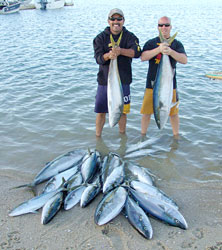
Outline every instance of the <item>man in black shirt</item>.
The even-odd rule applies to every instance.
[[[165,54],[169,56],[172,68],[175,69],[175,73],[173,81],[173,103],[177,102],[177,105],[171,108],[170,115],[170,120],[174,136],[179,135],[179,116],[178,114],[179,110],[178,106],[179,102],[177,90],[176,73],[176,63],[178,62],[183,64],[187,64],[187,58],[186,53],[183,46],[181,42],[175,39],[170,46],[165,43],[161,43],[159,36],[149,40],[145,43],[141,57],[141,61],[149,61],[149,67],[147,76],[146,87],[143,102],[141,109],[142,118],[141,123],[141,134],[145,135],[150,122],[151,114],[153,114],[153,84],[155,80],[158,66],[162,54]],[[170,18],[163,16],[158,21],[158,28],[162,33],[164,38],[166,39],[170,38],[170,32],[172,27]]]
[[[116,8],[111,10],[108,16],[109,27],[106,27],[105,30],[96,36],[93,41],[94,51],[94,56],[96,61],[99,65],[99,71],[97,75],[98,86],[97,90],[95,106],[95,112],[97,113],[96,120],[96,136],[101,136],[103,128],[106,118],[106,113],[108,113],[107,94],[107,84],[109,67],[110,59],[117,59],[118,64],[118,68],[124,96],[124,108],[123,113],[119,121],[119,133],[125,133],[126,125],[126,114],[130,112],[130,84],[132,81],[132,67],[131,69],[132,58],[139,58],[141,54],[141,50],[139,44],[139,40],[134,34],[130,32],[123,26],[125,21],[123,12],[119,9]],[[112,48],[112,44],[110,40],[111,36],[116,44],[116,48]]]

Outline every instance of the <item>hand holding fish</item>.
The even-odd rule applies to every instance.
[[[116,54],[117,58],[121,53],[121,48],[119,47],[116,47],[112,48],[112,51]]]
[[[121,51],[120,47],[114,47],[116,48],[111,48],[113,49],[109,51],[109,59],[115,59],[120,55],[120,51]]]
[[[161,53],[166,55],[170,55],[172,51],[172,50],[167,43],[160,43],[159,48]]]

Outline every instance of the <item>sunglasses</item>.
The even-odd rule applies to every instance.
[[[124,19],[121,17],[119,17],[117,18],[112,17],[108,19],[111,21],[116,21],[114,20],[121,21]]]
[[[158,27],[164,27],[162,26],[168,27],[171,25],[168,23],[165,24],[158,24]]]

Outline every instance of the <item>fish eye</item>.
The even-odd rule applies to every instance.
[[[180,223],[179,220],[175,219],[176,224],[179,224]]]

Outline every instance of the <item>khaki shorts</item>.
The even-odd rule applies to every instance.
[[[153,114],[153,89],[146,88],[146,90],[144,96],[143,102],[140,113],[143,114]],[[179,101],[177,102],[177,100],[176,89],[174,89],[173,92],[173,99],[172,101],[178,103],[177,104],[171,108],[169,116],[171,116],[175,115],[179,113]]]

